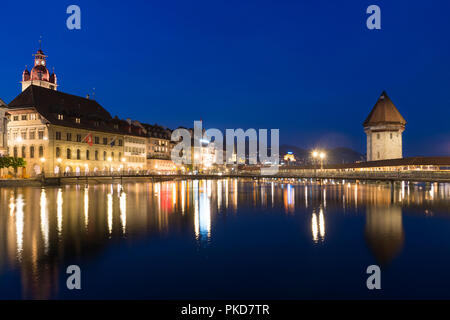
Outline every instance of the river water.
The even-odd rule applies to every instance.
[[[358,298],[381,299],[404,298],[450,298],[450,184],[428,184],[398,183],[394,186],[382,183],[327,181],[323,185],[301,181],[264,181],[224,179],[174,182],[83,185],[41,188],[0,188],[0,299],[230,299],[287,299]],[[368,290],[366,268],[377,264],[381,269],[381,290]],[[77,264],[81,270],[81,290],[68,290],[66,268]]]

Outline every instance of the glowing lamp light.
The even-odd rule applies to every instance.
[[[40,158],[40,160],[43,164],[46,160],[45,158]]]
[[[60,163],[62,162],[62,159],[61,158],[57,158],[57,162]]]
[[[112,158],[110,157],[108,157],[107,160],[108,162],[112,162]]]

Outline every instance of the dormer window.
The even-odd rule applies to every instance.
[[[99,122],[97,121],[95,121],[94,124],[94,126],[98,127],[99,126]]]
[[[60,120],[64,120],[64,116],[62,114],[58,114],[57,119]]]
[[[75,122],[78,124],[82,123],[81,122],[81,119],[79,118],[75,118]]]
[[[114,128],[117,129],[118,129],[118,124],[114,124]]]

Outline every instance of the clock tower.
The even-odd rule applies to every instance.
[[[39,86],[54,90],[57,90],[57,77],[53,72],[50,74],[47,68],[47,64],[46,59],[47,57],[41,49],[39,49],[36,54],[34,54],[35,59],[33,69],[32,67],[31,72],[26,68],[23,73],[22,78],[22,92],[31,85]]]

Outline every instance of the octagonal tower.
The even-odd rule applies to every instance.
[[[383,91],[376,104],[363,124],[367,138],[367,161],[372,161],[390,159],[397,159],[403,157],[402,150],[402,134],[405,129],[406,122],[385,91]]]

